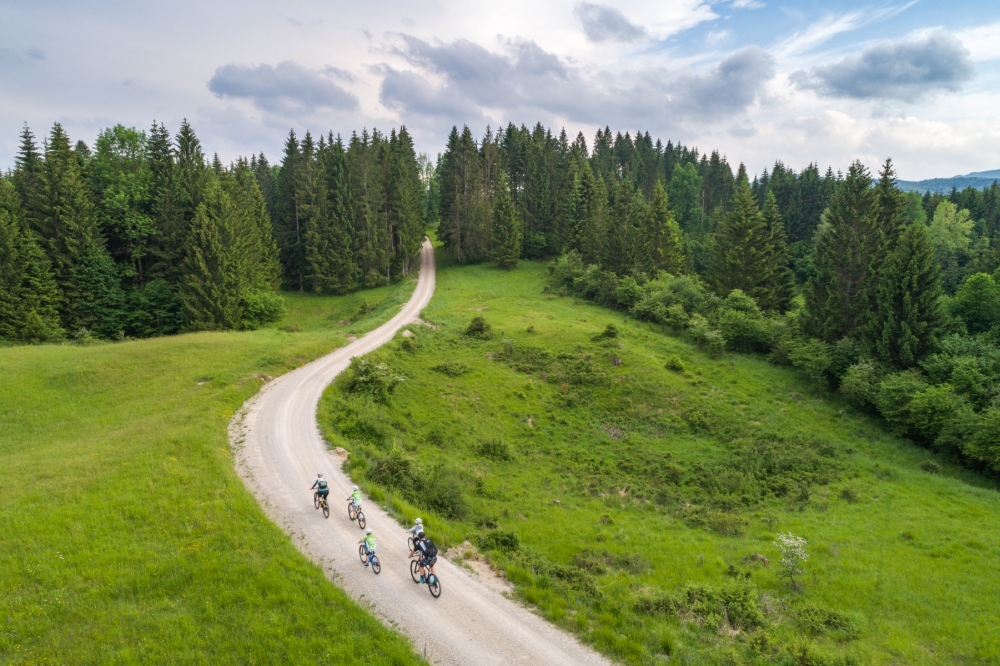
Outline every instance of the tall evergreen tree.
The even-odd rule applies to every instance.
[[[736,192],[730,205],[731,210],[722,216],[714,232],[708,255],[708,280],[717,294],[725,296],[735,289],[739,289],[756,300],[763,309],[776,309],[781,306],[777,287],[781,281],[781,259],[775,246],[775,238],[764,217],[759,210],[749,186],[744,184]]]
[[[178,277],[182,258],[187,227],[178,199],[181,193],[175,159],[175,153],[169,132],[164,124],[154,122],[147,143],[147,160],[149,167],[149,212],[155,232],[150,237],[148,271],[150,279],[163,279],[173,283]]]
[[[683,244],[683,234],[670,209],[667,194],[662,182],[658,180],[653,187],[649,214],[646,218],[647,226],[642,235],[648,244],[651,267],[655,272],[661,270],[674,275],[680,275],[688,272],[688,263]]]
[[[37,232],[52,266],[61,297],[61,318],[64,329],[75,332],[83,328],[108,336],[116,334],[123,326],[124,297],[113,262],[107,252],[90,196],[68,137],[57,122],[50,133],[40,179]]]
[[[649,209],[641,193],[634,189],[633,185],[628,178],[624,178],[612,189],[612,199],[607,222],[606,244],[604,250],[602,263],[605,268],[621,276],[648,272],[650,268],[649,246],[642,236],[642,231],[648,227]]]
[[[176,138],[176,188],[175,201],[185,225],[191,222],[200,203],[202,194],[206,186],[208,168],[200,142],[190,124],[184,118]]]
[[[936,347],[943,320],[940,303],[942,291],[933,249],[923,225],[913,224],[905,228],[900,234],[881,271],[877,295],[877,309],[874,315],[875,347],[882,361],[901,369],[913,367]]]
[[[0,175],[0,339],[37,343],[60,338],[63,333],[59,319],[59,292],[51,272],[49,263],[23,218],[19,198],[11,181]]]
[[[522,251],[522,233],[520,221],[505,175],[501,171],[497,183],[497,189],[494,195],[492,205],[492,222],[491,229],[493,258],[500,268],[509,270],[516,267]]]
[[[794,295],[795,283],[787,248],[785,229],[775,197],[769,192],[766,197],[762,213],[762,217],[770,235],[771,259],[773,269],[770,287],[770,297],[758,303],[763,309],[784,312],[789,306]]]
[[[182,276],[180,296],[194,329],[251,329],[282,316],[283,300],[274,291],[279,281],[280,269],[277,259],[277,248],[270,233],[270,226],[263,197],[249,169],[238,168],[233,174],[211,175],[189,233]]]
[[[872,187],[872,180],[866,168],[858,161],[851,165],[847,176],[830,200],[830,206],[817,235],[814,260],[816,271],[805,286],[806,312],[803,323],[807,333],[828,342],[856,333],[860,333],[866,323],[868,312],[868,296],[873,277],[873,263],[879,259],[878,252],[882,245],[882,237],[878,221],[877,193]]]
[[[356,286],[356,270],[353,254],[352,228],[349,203],[350,189],[347,158],[342,141],[339,136],[334,141],[332,136],[320,156],[326,181],[326,211],[323,217],[308,230],[306,238],[306,253],[310,268],[312,288],[317,293],[341,294],[352,289]]]

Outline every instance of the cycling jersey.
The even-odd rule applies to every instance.
[[[424,530],[423,525],[415,525],[406,531],[412,534],[416,537],[420,537],[424,536]]]
[[[317,479],[311,488],[316,488],[321,491],[328,490],[328,482],[324,479]]]
[[[351,495],[351,499],[356,506],[360,506],[362,502],[362,496],[360,491],[354,491]]]
[[[376,548],[376,541],[374,535],[368,534],[364,539],[364,544],[369,551],[373,552]]]

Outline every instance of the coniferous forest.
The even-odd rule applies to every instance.
[[[714,355],[728,351],[766,354],[772,362],[799,367],[819,387],[838,391],[860,408],[880,413],[897,432],[984,471],[1000,473],[1000,186],[923,196],[898,190],[891,160],[873,174],[858,161],[842,172],[812,164],[797,172],[780,162],[752,179],[741,164],[735,170],[718,150],[705,154],[679,144],[601,130],[589,146],[584,136],[514,125],[480,137],[454,127],[436,164],[416,155],[408,130],[320,136],[289,134],[280,164],[271,165],[263,153],[225,166],[207,158],[193,129],[185,121],[175,135],[157,123],[147,132],[119,126],[102,131],[92,147],[71,140],[57,123],[40,144],[26,126],[14,167],[0,177],[0,338],[18,342],[155,336],[195,329],[252,329],[283,315],[282,289],[328,295],[381,285],[410,274],[426,229],[433,226],[447,249],[459,263],[492,261],[509,270],[521,259],[551,259],[549,289],[586,298],[681,334]]]

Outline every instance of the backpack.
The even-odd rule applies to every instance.
[[[425,557],[429,559],[436,557],[438,553],[438,548],[428,539],[424,539],[424,549]]]
[[[318,482],[317,486],[319,490],[326,490],[328,486],[328,485],[325,479],[320,479]]]

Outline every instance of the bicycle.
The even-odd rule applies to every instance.
[[[348,516],[352,521],[357,520],[360,529],[364,529],[366,526],[365,516],[359,506],[355,505],[354,501],[348,501]]]
[[[420,581],[420,570],[421,562],[416,559],[412,559],[410,568],[411,572],[411,576],[415,583],[419,583],[423,582],[427,584],[430,593],[432,597],[437,598],[441,596],[441,585],[439,580],[435,573],[429,571],[425,577],[424,581]]]
[[[327,497],[320,498],[319,493],[314,493],[314,506],[317,508],[321,508],[325,518],[329,518],[330,511]]]
[[[369,552],[364,543],[359,546],[359,555],[362,563],[370,563],[373,573],[377,575],[381,572],[381,567],[380,562],[373,550]]]

